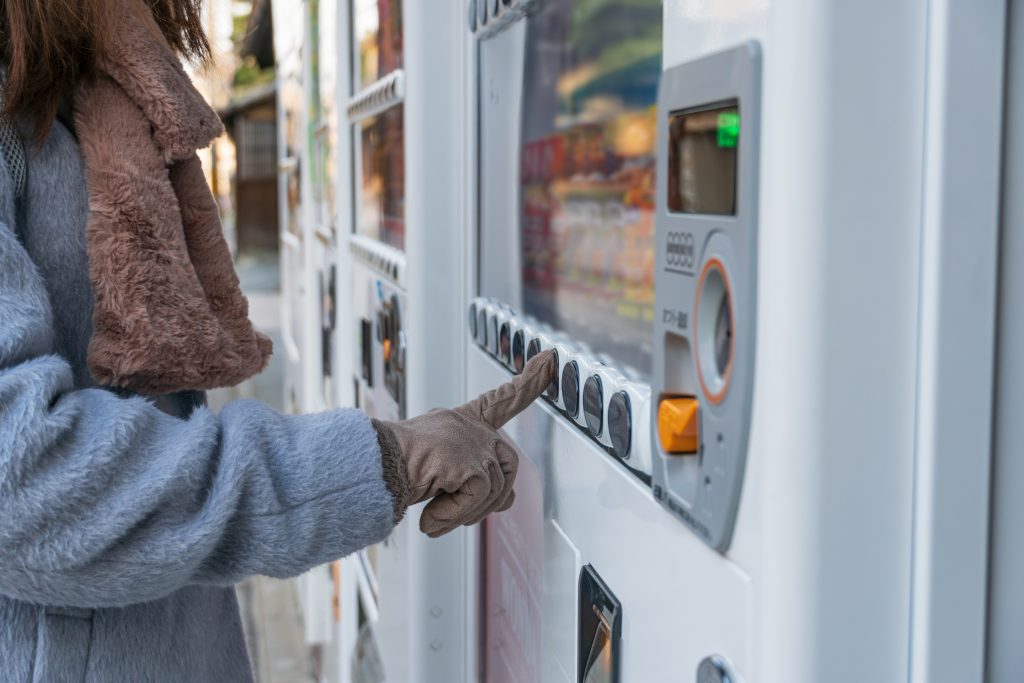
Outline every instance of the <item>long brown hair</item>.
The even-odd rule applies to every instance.
[[[3,85],[3,117],[27,119],[32,124],[38,139],[43,139],[49,131],[63,99],[68,97],[77,83],[94,75],[98,59],[113,36],[118,0],[0,0],[0,52],[8,70]],[[144,0],[151,9],[158,24],[172,47],[185,57],[200,62],[209,60],[210,48],[202,24],[202,0]]]

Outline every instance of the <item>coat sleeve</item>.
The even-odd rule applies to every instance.
[[[218,416],[201,407],[186,421],[164,414],[143,398],[122,398],[102,389],[73,390],[71,365],[53,352],[50,300],[35,266],[10,229],[0,223],[0,594],[32,603],[78,607],[119,606],[156,599],[192,583],[228,584],[254,574],[289,577],[383,539],[393,528],[396,506],[384,482],[377,435],[366,415],[350,409],[303,416],[285,416],[256,401],[230,403]]]

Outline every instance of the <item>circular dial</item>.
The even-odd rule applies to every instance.
[[[698,280],[694,328],[696,364],[701,387],[708,400],[714,404],[721,403],[727,395],[732,371],[732,362],[735,355],[734,347],[736,342],[732,294],[724,263],[717,257],[710,257],[704,265]]]
[[[608,426],[610,438],[615,455],[624,459],[628,458],[630,454],[631,436],[631,410],[629,396],[625,391],[619,391],[612,396],[608,408]]]
[[[561,390],[562,398],[566,413],[574,418],[578,415],[579,403],[579,371],[577,361],[570,361],[563,369],[561,380]]]
[[[601,434],[603,426],[603,389],[601,379],[596,375],[588,378],[583,388],[583,408],[585,420],[590,433],[596,437]]]
[[[470,332],[472,338],[476,339],[478,331],[477,308],[475,303],[471,303],[469,308],[468,319]]]
[[[512,361],[514,369],[517,374],[522,372],[525,365],[524,333],[521,329],[513,335],[512,344]]]

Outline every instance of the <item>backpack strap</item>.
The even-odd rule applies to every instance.
[[[13,122],[5,119],[0,119],[0,148],[8,173],[11,184],[16,207],[20,210],[25,195],[27,172],[27,164],[23,145],[17,129]]]

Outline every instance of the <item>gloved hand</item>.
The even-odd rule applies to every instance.
[[[501,427],[527,407],[547,389],[558,373],[555,353],[549,350],[535,356],[513,380],[455,409],[436,409],[418,417],[399,422],[374,422],[382,434],[381,443],[394,443],[401,452],[401,461],[406,467],[409,492],[405,504],[409,505],[432,499],[424,508],[420,521],[420,529],[430,537],[438,537],[464,524],[475,524],[492,512],[508,509],[514,501],[513,485],[518,469],[517,451],[497,432]]]

